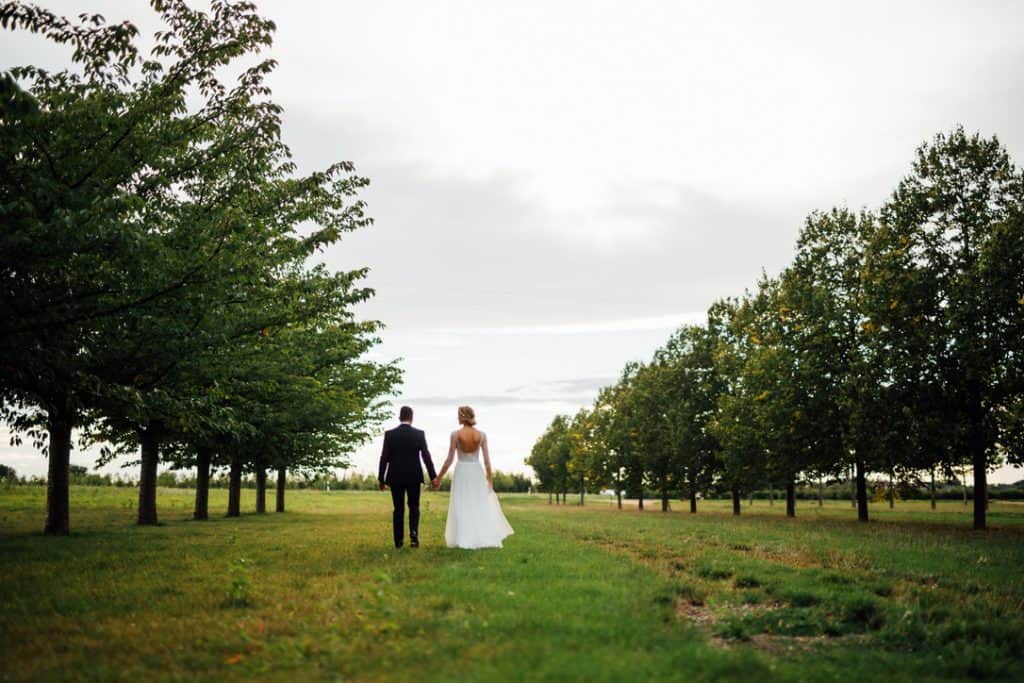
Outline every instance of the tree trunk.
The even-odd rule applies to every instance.
[[[690,514],[697,514],[697,492],[695,488],[691,485],[689,500],[690,506]]]
[[[259,466],[256,471],[256,513],[261,514],[266,513],[266,482],[267,480],[265,467]]]
[[[669,512],[669,493],[667,489],[667,485],[663,482],[661,490],[661,512]]]
[[[62,400],[60,408],[50,411],[47,418],[48,442],[47,511],[44,530],[46,535],[69,535],[69,473],[71,442],[71,434],[74,421],[74,416],[67,400]]]
[[[197,469],[196,482],[196,491],[194,513],[194,520],[208,520],[209,485],[211,457],[210,449],[205,447],[198,447],[196,455]]]
[[[786,483],[786,517],[795,517],[795,507],[796,503],[795,494],[795,484],[792,480]]]
[[[888,492],[888,501],[890,509],[894,509],[895,491],[895,477],[894,472],[890,469],[890,474]]]
[[[150,421],[145,428],[138,430],[141,447],[141,460],[137,525],[158,525],[156,502],[157,470],[159,455],[159,424],[154,421]]]
[[[585,482],[584,478],[581,476],[580,485],[580,506],[584,506]]]
[[[972,403],[969,413],[970,421],[968,427],[968,445],[973,467],[974,499],[973,514],[974,518],[973,529],[978,530],[986,530],[987,494],[987,464],[986,451],[984,439],[983,410],[980,399],[980,388],[974,385],[971,389]]]
[[[617,505],[617,509],[622,510],[622,495],[621,482],[616,481],[616,491]]]
[[[553,504],[552,495],[552,491],[549,490],[549,505]]]
[[[932,510],[936,510],[936,500],[935,477],[935,469],[934,466],[931,470],[930,485],[929,484],[930,498],[930,505]]]
[[[774,488],[770,486],[769,491],[769,498],[770,506],[774,506]]]
[[[644,495],[643,486],[641,485],[639,494],[638,505],[638,510],[644,510]]]
[[[987,474],[986,470],[987,464],[983,449],[979,455],[976,451],[972,459],[974,463],[974,516],[974,521],[973,528],[976,530],[985,530],[987,527],[986,521],[987,505]]]
[[[858,520],[866,523],[869,519],[868,512],[868,508],[865,467],[863,462],[859,461],[856,464],[856,495],[858,516]]]
[[[280,467],[277,472],[276,505],[276,512],[282,513],[285,512],[285,497],[286,477],[287,467]]]
[[[819,477],[818,486],[818,503],[819,507],[823,507],[824,489],[824,481],[822,477]]]
[[[229,496],[227,517],[236,517],[240,516],[240,500],[241,482],[242,466],[239,456],[232,456],[231,460],[229,478]]]
[[[739,516],[741,513],[741,501],[740,492],[738,487],[733,487],[731,492],[732,494],[732,512],[734,516]]]

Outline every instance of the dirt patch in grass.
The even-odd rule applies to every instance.
[[[806,653],[821,648],[854,641],[866,641],[866,636],[858,634],[835,636],[825,634],[805,635],[792,635],[765,633],[750,633],[727,628],[723,630],[718,628],[720,624],[733,624],[738,628],[743,629],[733,617],[741,618],[775,611],[787,607],[786,603],[778,602],[736,605],[715,610],[702,603],[683,599],[678,601],[676,608],[677,617],[693,625],[703,632],[714,647],[723,650],[728,650],[743,646],[750,647],[773,656],[784,656],[795,652]]]
[[[680,600],[677,605],[676,613],[679,618],[684,619],[697,626],[703,629],[709,628],[715,623],[716,619],[715,615],[711,609],[702,603],[696,603],[690,600]]]
[[[798,550],[792,549],[780,550],[763,546],[755,546],[742,554],[758,559],[799,568],[812,568],[821,566],[819,555],[806,549]]]
[[[783,655],[795,652],[809,652],[822,647],[833,646],[841,642],[848,644],[854,641],[865,640],[863,635],[850,635],[835,637],[821,634],[812,636],[789,636],[765,634],[757,634],[752,636],[749,642],[752,646],[766,653],[776,655]]]

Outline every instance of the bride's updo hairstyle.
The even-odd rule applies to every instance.
[[[476,424],[475,413],[472,407],[468,406],[460,406],[458,409],[458,419],[459,423],[468,426],[473,426]]]

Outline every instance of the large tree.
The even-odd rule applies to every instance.
[[[864,252],[878,222],[872,214],[840,208],[808,215],[798,238],[794,261],[780,277],[779,308],[784,344],[790,348],[794,382],[799,385],[800,436],[814,451],[804,465],[820,474],[833,474],[848,464],[854,467],[859,520],[868,521],[866,478],[869,471],[891,470],[890,456],[894,445],[887,437],[893,435],[893,388],[884,376],[877,349],[867,343],[871,328],[867,321],[863,274]]]
[[[52,40],[74,44],[77,69],[52,74],[34,67],[15,69],[1,79],[0,145],[4,148],[0,271],[5,283],[0,331],[0,394],[8,422],[39,437],[46,428],[50,458],[47,533],[68,532],[67,471],[71,429],[88,417],[104,415],[106,428],[131,435],[142,447],[139,522],[155,523],[155,478],[159,443],[180,432],[211,409],[209,401],[183,390],[213,348],[265,328],[304,320],[290,310],[269,310],[265,303],[292,294],[280,273],[350,230],[369,223],[353,194],[366,183],[347,162],[298,179],[280,135],[280,108],[270,102],[264,79],[275,64],[267,59],[245,69],[231,88],[219,80],[223,67],[270,44],[274,24],[258,16],[250,3],[213,2],[209,14],[192,10],[183,1],[153,1],[165,25],[148,60],[141,61],[133,42],[137,32],[129,23],[106,27],[100,17],[83,17],[79,25],[28,4],[12,2],[0,7],[0,24],[43,33]],[[354,297],[349,285],[327,295]],[[363,270],[340,276],[355,281]]]
[[[941,397],[940,412],[963,432],[955,440],[963,445],[974,473],[974,528],[986,528],[987,471],[999,458],[999,445],[1007,440],[1007,416],[1020,395],[1019,367],[1024,291],[1020,266],[1024,231],[1021,216],[1024,205],[1024,175],[1012,165],[1006,150],[995,137],[987,139],[958,128],[919,147],[912,169],[882,209],[880,227],[873,240],[869,263],[869,281],[874,293],[871,326],[884,345],[913,363],[916,377],[934,379],[933,390]]]

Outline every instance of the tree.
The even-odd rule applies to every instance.
[[[0,5],[0,27],[32,29],[57,42],[75,44],[74,60],[81,70],[53,73],[34,67],[15,68],[0,77],[0,271],[5,290],[0,304],[0,396],[4,419],[16,434],[27,432],[36,446],[47,450],[49,464],[45,534],[65,535],[69,532],[68,488],[71,435],[80,418],[84,395],[98,382],[88,360],[95,319],[140,306],[179,284],[169,280],[156,290],[142,291],[134,286],[142,231],[129,217],[140,202],[135,188],[147,179],[146,164],[158,136],[152,121],[173,106],[167,97],[134,97],[122,87],[129,69],[136,64],[135,28],[128,24],[104,26],[101,18],[85,16],[78,26],[43,10],[18,3]],[[31,90],[24,90],[18,81],[29,81]]]
[[[615,386],[601,388],[589,415],[591,447],[589,461],[587,465],[588,479],[597,491],[610,488],[615,492],[618,510],[622,508],[622,471],[624,466],[619,452],[612,447],[611,432],[614,419],[615,401]]]
[[[234,116],[232,95],[256,87],[268,67],[267,61],[245,72],[238,90],[225,91],[213,72],[234,57],[267,45],[271,25],[243,8],[217,4],[216,17],[198,30],[185,32],[191,45],[175,45],[172,30],[154,50],[154,59],[142,62],[137,82],[129,79],[140,60],[132,42],[138,31],[128,23],[104,27],[101,16],[84,16],[79,26],[29,4],[7,3],[0,10],[0,25],[22,27],[77,46],[73,58],[82,71],[52,73],[33,67],[16,68],[4,77],[3,145],[6,149],[3,192],[22,199],[4,203],[3,277],[9,287],[0,318],[11,323],[0,328],[0,351],[11,363],[0,371],[0,387],[12,426],[43,441],[37,427],[46,424],[50,462],[46,533],[68,532],[67,467],[71,430],[81,420],[83,410],[106,385],[104,352],[113,348],[103,336],[103,324],[127,315],[144,316],[146,308],[187,286],[197,274],[196,264],[173,258],[155,263],[162,241],[145,215],[159,210],[164,200],[188,187],[198,168],[216,159],[224,147],[202,144],[211,113]],[[179,3],[154,3],[166,20],[192,26],[205,18]],[[187,93],[197,89],[208,104],[197,117],[183,114]],[[157,58],[174,52],[179,60],[165,71]],[[31,81],[31,93],[21,89],[18,80]],[[265,125],[254,119],[256,131]]]
[[[667,410],[667,378],[664,366],[654,363],[637,365],[627,396],[630,403],[631,424],[630,435],[643,473],[638,475],[641,491],[646,477],[660,495],[662,512],[668,511],[670,497],[678,482],[678,454],[672,449],[669,437],[669,420]]]
[[[531,450],[531,454],[525,463],[533,468],[540,482],[541,488],[547,490],[549,494],[554,493],[557,499],[560,494],[564,503],[564,496],[569,484],[569,473],[568,466],[570,454],[569,418],[563,415],[556,415],[544,433],[538,439]]]
[[[754,339],[748,333],[747,318],[751,310],[747,300],[722,299],[711,306],[708,316],[709,333],[715,336],[714,365],[721,384],[709,428],[720,446],[721,479],[731,491],[734,515],[741,515],[740,500],[741,492],[752,489],[756,482],[763,481],[767,467],[753,411],[753,402],[747,394],[747,388],[743,381],[743,368],[752,351]]]
[[[629,361],[625,366],[618,381],[607,397],[611,405],[605,439],[610,453],[615,455],[615,469],[618,480],[628,494],[638,497],[638,507],[641,511],[644,506],[645,464],[642,445],[639,441],[639,431],[636,425],[638,412],[635,391],[636,380],[641,364]]]
[[[691,513],[697,513],[697,492],[710,485],[720,466],[718,441],[711,428],[722,386],[714,361],[717,339],[705,326],[683,326],[673,334],[665,345],[655,353],[655,363],[662,369],[665,390],[664,405],[668,450],[672,455],[672,470],[678,486],[688,488]]]
[[[799,381],[802,421],[805,443],[815,449],[805,465],[821,474],[831,474],[848,462],[855,467],[859,520],[868,521],[866,477],[870,470],[884,468],[895,427],[888,428],[893,396],[876,355],[872,356],[867,337],[871,329],[866,319],[863,268],[865,248],[876,227],[876,218],[868,212],[857,214],[843,208],[811,213],[806,220],[798,239],[796,256],[781,278],[780,315],[787,344],[791,347],[795,379]]]
[[[595,446],[592,433],[593,427],[590,411],[586,408],[581,408],[568,424],[568,432],[569,458],[567,463],[568,477],[579,483],[580,505],[584,505],[588,476],[592,469],[592,460]]]
[[[1021,271],[1024,236],[1024,177],[1014,166],[997,138],[986,139],[958,128],[919,147],[912,169],[882,209],[880,225],[872,244],[867,272],[873,293],[870,325],[880,344],[907,361],[910,376],[932,379],[940,413],[962,432],[954,441],[963,445],[974,472],[974,529],[986,529],[987,471],[999,458],[999,444],[1010,440],[1013,407],[1021,394],[1019,367],[1024,294]]]

